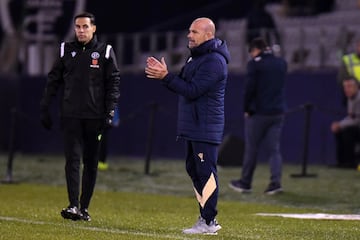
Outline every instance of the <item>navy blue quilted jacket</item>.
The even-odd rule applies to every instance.
[[[223,135],[224,123],[224,99],[226,83],[228,75],[227,63],[230,57],[226,42],[216,38],[207,41],[195,48],[191,49],[191,54],[179,75],[170,73],[162,80],[165,86],[179,95],[178,116],[178,137],[183,138],[187,140],[205,142],[217,144],[221,143]]]

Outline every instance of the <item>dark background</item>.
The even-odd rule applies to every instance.
[[[109,148],[110,154],[140,156],[145,156],[148,138],[150,115],[152,104],[158,104],[158,110],[155,116],[153,143],[153,157],[183,158],[183,143],[175,141],[176,136],[177,96],[163,88],[159,83],[145,78],[144,74],[141,72],[136,74],[121,74],[121,96],[119,105],[121,122],[120,126],[111,130]],[[287,93],[289,112],[286,119],[282,141],[282,148],[285,162],[301,163],[304,146],[304,112],[301,106],[306,103],[313,103],[316,107],[313,112],[311,120],[309,150],[309,162],[332,164],[335,160],[334,140],[329,128],[332,120],[343,118],[344,108],[341,104],[341,96],[339,88],[336,82],[336,70],[324,71],[319,69],[314,71],[302,71],[289,73],[287,79]],[[242,1],[126,1],[88,1],[86,9],[96,15],[99,35],[122,32],[181,30],[187,29],[192,20],[197,17],[206,16],[215,19],[229,19],[245,17],[249,9],[255,1],[248,0]],[[53,117],[55,121],[54,129],[50,132],[43,129],[39,122],[39,103],[46,80],[45,76],[32,77],[24,75],[10,75],[0,74],[0,151],[7,152],[10,146],[11,134],[13,128],[11,110],[15,106],[18,111],[15,132],[15,151],[26,153],[62,153],[62,140],[57,110],[53,108]],[[234,135],[242,139],[243,131],[242,100],[244,75],[231,73],[228,80],[226,96],[226,120],[225,135]],[[67,26],[70,22],[65,23],[65,19],[72,15],[70,1],[65,1],[66,14],[58,21],[58,34],[65,34]],[[20,24],[22,19],[21,0],[16,0],[11,2],[16,24]],[[311,12],[315,14],[328,8],[328,3],[334,1],[326,1],[325,5]],[[301,1],[305,4],[325,2],[319,1]],[[299,4],[292,0],[292,4]]]
[[[87,1],[87,7],[88,11],[93,12],[98,18],[99,31],[102,33],[125,32],[147,31],[186,30],[194,18],[205,16],[212,18],[215,22],[221,19],[237,19],[246,17],[249,11],[257,2],[276,3],[287,4],[289,11],[292,15],[314,15],[325,12],[331,11],[334,7],[335,0],[240,0],[204,0],[188,1],[190,0],[178,1],[161,0],[153,1],[121,1],[112,0],[108,1]]]
[[[239,18],[244,16],[251,4],[252,0],[238,1],[229,0],[217,1],[219,0],[211,1],[204,0],[190,1],[167,1],[163,0],[157,1],[126,1],[126,2],[111,0],[113,1],[102,1],[107,3],[105,4],[99,1],[88,1],[87,9],[95,14],[98,18],[97,24],[101,33],[124,32],[149,31],[158,31],[183,29],[187,29],[193,19],[200,16],[205,16],[213,18],[215,22],[218,18]]]

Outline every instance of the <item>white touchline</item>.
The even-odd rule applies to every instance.
[[[356,214],[337,214],[317,213],[304,213],[300,214],[292,213],[257,213],[256,215],[260,216],[281,217],[289,218],[308,219],[328,220],[360,220],[360,215]]]
[[[112,229],[96,227],[91,227],[81,226],[71,225],[71,227],[75,228],[80,229],[98,232],[102,232],[120,234],[136,235],[138,236],[153,237],[157,238],[161,237],[162,238],[173,239],[177,239],[186,240],[187,238],[170,235],[153,234],[149,233],[130,231],[116,229]],[[39,225],[48,225],[61,226],[65,226],[62,224],[50,222],[38,221],[26,219],[17,218],[13,217],[0,216],[0,221],[18,222],[23,223]]]

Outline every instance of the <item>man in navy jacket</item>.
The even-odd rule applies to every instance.
[[[245,151],[242,169],[242,175],[240,180],[234,180],[230,182],[229,186],[235,190],[242,193],[251,192],[251,187],[253,176],[256,166],[256,162],[260,144],[266,151],[266,155],[269,159],[271,172],[270,183],[265,192],[267,194],[273,194],[282,192],[281,182],[282,164],[282,160],[280,152],[280,138],[284,119],[285,103],[285,80],[287,69],[287,64],[282,58],[274,56],[269,49],[265,41],[260,38],[255,38],[250,44],[249,51],[252,57],[247,66],[247,75],[245,87],[244,107],[245,117]]]
[[[224,125],[224,100],[225,90],[228,73],[227,66],[230,56],[225,42],[219,39],[215,38],[215,26],[211,19],[205,18],[198,18],[193,21],[189,29],[188,38],[188,44],[191,54],[179,75],[168,72],[164,58],[159,61],[153,57],[148,57],[145,72],[148,78],[158,79],[162,80],[163,85],[179,95],[178,118],[178,137],[185,140],[186,148],[186,169],[192,180],[196,197],[199,203],[200,212],[200,216],[196,224],[192,227],[183,231],[186,234],[215,234],[222,228],[216,221],[217,210],[216,206],[218,197],[217,159],[218,153],[217,147],[222,141]]]

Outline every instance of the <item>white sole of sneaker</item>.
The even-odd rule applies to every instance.
[[[229,186],[229,187],[235,191],[241,193],[245,193],[247,194],[252,192],[252,190],[250,189],[244,189],[236,187],[234,187],[231,183],[227,185]]]
[[[273,195],[283,193],[283,190],[281,189],[275,189],[277,190],[266,192],[264,193],[267,195]]]

